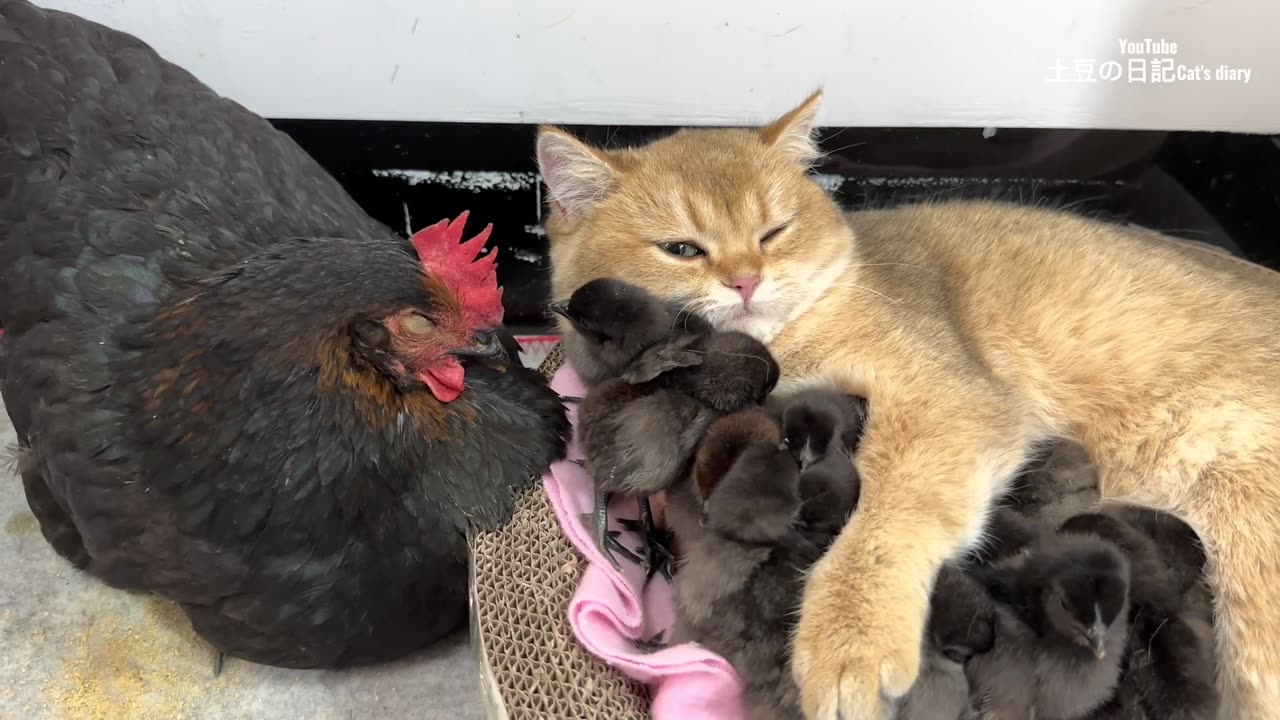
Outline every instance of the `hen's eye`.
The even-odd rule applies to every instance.
[[[435,325],[432,321],[424,316],[417,314],[409,314],[403,319],[402,324],[403,327],[409,334],[420,335],[428,334],[434,331]]]
[[[760,244],[762,245],[772,240],[782,233],[789,225],[785,223],[767,231],[760,239]]]
[[[684,242],[666,242],[659,245],[667,253],[677,257],[686,258],[691,258],[706,254],[699,246],[692,243]]]

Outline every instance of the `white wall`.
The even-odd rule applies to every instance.
[[[736,124],[761,120],[790,107],[819,83],[828,88],[823,124],[861,126],[1008,126],[1280,131],[1280,0],[642,0],[120,0],[35,0],[136,34],[222,92],[267,117],[628,124]],[[1177,44],[1174,64],[1250,69],[1249,82],[1208,80],[1143,85],[1129,80],[1049,83],[1055,61],[1093,60],[1096,73],[1107,60],[1128,65],[1117,44],[1122,39],[1162,38]]]

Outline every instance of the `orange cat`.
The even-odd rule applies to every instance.
[[[845,215],[804,172],[818,154],[811,137],[820,95],[815,96],[762,130],[686,130],[639,149],[608,152],[590,148],[557,129],[541,130],[537,156],[553,202],[549,230],[556,298],[597,276],[618,275],[701,312],[720,327],[746,330],[769,342],[784,369],[783,390],[821,381],[870,397],[870,421],[856,461],[863,478],[862,502],[854,518],[809,579],[794,651],[807,716],[825,720],[883,718],[917,678],[930,585],[941,562],[975,543],[992,501],[1038,440],[1067,435],[1083,443],[1100,466],[1103,494],[1178,512],[1196,527],[1208,545],[1218,606],[1217,631],[1225,718],[1280,717],[1280,274],[1156,234],[1055,212],[993,203],[946,203]]]

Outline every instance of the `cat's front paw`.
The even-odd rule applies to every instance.
[[[805,717],[814,720],[884,720],[890,717],[899,700],[908,692],[918,676],[921,657],[921,645],[929,599],[921,589],[925,581],[905,575],[902,568],[869,562],[870,557],[851,562],[830,551],[814,568],[807,585],[794,647],[794,674],[800,689]]]

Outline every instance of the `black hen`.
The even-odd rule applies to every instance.
[[[434,226],[407,243],[367,216],[289,137],[165,61],[139,40],[73,16],[10,0],[0,3],[0,321],[0,386],[21,445],[21,472],[31,508],[55,549],[78,567],[119,588],[149,590],[181,603],[197,631],[221,651],[263,663],[297,667],[338,666],[389,659],[415,650],[462,625],[467,617],[467,533],[508,518],[516,492],[563,454],[567,424],[559,398],[510,356],[491,259],[471,263],[484,240],[458,246],[462,223]]]

